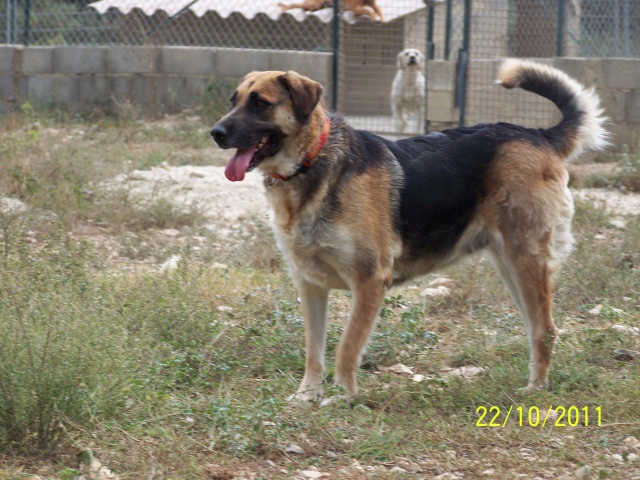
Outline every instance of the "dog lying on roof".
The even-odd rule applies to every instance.
[[[552,66],[509,59],[502,64],[497,82],[507,88],[519,87],[553,101],[563,114],[558,124],[546,129],[533,129],[507,123],[483,124],[392,142],[365,131],[353,130],[340,115],[326,111],[321,101],[322,85],[295,72],[252,72],[245,76],[231,97],[231,111],[217,122],[210,133],[221,148],[237,148],[224,171],[229,181],[242,181],[249,170],[257,169],[263,174],[267,197],[275,213],[274,234],[291,271],[301,299],[306,331],[306,370],[295,399],[321,400],[327,325],[327,305],[331,288],[352,291],[352,309],[336,352],[334,383],[345,387],[348,400],[357,395],[356,371],[388,289],[477,253],[484,253],[495,267],[524,319],[530,347],[529,389],[543,388],[547,383],[552,351],[557,335],[551,311],[551,292],[554,276],[572,248],[570,225],[574,210],[564,163],[586,149],[601,149],[608,143],[598,96]]]
[[[343,7],[345,11],[352,11],[357,18],[365,15],[371,17],[373,21],[384,22],[384,17],[382,11],[375,0],[344,0]],[[299,8],[311,12],[326,8],[333,8],[333,0],[305,0],[301,3],[296,3],[290,4],[278,3],[278,5],[284,12],[292,9]]]

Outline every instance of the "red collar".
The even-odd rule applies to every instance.
[[[288,181],[293,177],[307,170],[320,152],[327,140],[330,133],[331,127],[330,121],[328,117],[325,117],[325,122],[320,136],[312,148],[307,152],[297,170],[292,175],[288,176],[281,175],[275,172],[269,174],[269,176],[275,179],[280,179],[284,181]]]

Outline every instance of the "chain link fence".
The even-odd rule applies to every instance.
[[[207,46],[313,51],[331,51],[331,13],[306,15],[301,12],[293,15],[283,15],[275,0],[230,0],[226,2],[214,0],[207,1],[179,0],[107,0],[92,2],[85,0],[0,0],[0,37],[4,42],[38,46],[57,45],[138,45]]]
[[[105,0],[94,2],[87,0],[0,0],[0,41],[7,44],[44,45],[138,45],[151,42],[159,45],[216,46],[324,51],[331,50],[332,35],[331,8],[325,8],[308,15],[300,9],[291,10],[284,16],[277,0]],[[504,49],[495,49],[494,54],[533,57],[547,57],[559,55],[586,57],[640,57],[640,0],[473,0],[474,31],[498,29],[497,33],[509,40]],[[408,37],[404,43],[412,43],[417,33],[416,25],[427,17],[425,2],[418,0],[378,0],[381,10],[392,22],[403,15]],[[448,9],[451,13],[450,38],[461,39],[463,15],[462,1],[454,0],[434,1],[437,16],[444,17]],[[472,45],[476,57],[482,57],[493,44],[481,35]],[[445,20],[435,22],[435,38],[444,36]],[[374,42],[384,43],[387,38],[384,31],[379,31],[382,35],[375,37]],[[564,37],[558,49],[558,34]],[[353,25],[352,15],[344,24]],[[296,0],[280,0],[286,5]],[[493,17],[485,11],[494,8]],[[444,50],[440,50],[437,55],[444,56]],[[424,21],[419,28],[426,28]]]
[[[532,126],[546,127],[559,119],[557,110],[550,102],[525,92],[516,91],[505,94],[504,90],[490,87],[498,66],[496,59],[508,56],[533,58],[548,62],[554,57],[640,57],[640,0],[474,0],[471,11],[470,52],[471,61],[469,66],[465,121],[469,124],[481,122],[510,121]],[[526,112],[526,117],[519,117],[516,112]]]
[[[557,119],[557,108],[548,100],[521,90],[508,91],[493,85],[501,57],[520,57],[533,58],[543,61],[555,57],[558,41],[565,45],[568,35],[558,38],[558,26],[557,17],[559,3],[565,0],[474,0],[471,7],[469,59],[465,101],[464,123],[469,124],[488,122],[506,121],[533,127],[548,127]],[[575,25],[572,18],[568,16],[565,34],[575,31]]]
[[[640,57],[640,0],[585,0],[577,5],[580,19],[580,25],[577,38],[571,39],[580,46],[580,56],[591,57]]]
[[[285,12],[278,2],[288,5],[300,0],[76,0],[0,0],[0,43],[40,46],[63,45],[177,45],[330,52],[338,45],[338,106],[357,128],[363,128],[387,135],[420,133],[430,123],[437,128],[454,125],[462,119],[468,124],[487,121],[508,120],[535,126],[544,126],[555,120],[556,111],[548,102],[522,92],[506,92],[491,87],[499,59],[508,56],[544,59],[559,56],[590,57],[640,57],[640,0],[377,0],[383,19],[370,9],[364,16],[352,11],[340,12],[338,27],[335,32],[333,8],[320,8],[312,13],[296,7]],[[391,90],[398,68],[398,54],[408,48],[417,49],[428,58],[426,113],[416,110],[406,115],[407,125],[403,130],[392,117]],[[514,112],[524,106],[528,118],[514,118]],[[467,75],[460,75],[465,64],[469,67]]]

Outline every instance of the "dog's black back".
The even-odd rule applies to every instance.
[[[510,141],[521,140],[537,147],[547,142],[543,131],[506,123],[496,123],[457,128],[392,142],[366,131],[356,132],[364,144],[383,144],[388,148],[403,170],[403,183],[401,187],[397,223],[401,238],[413,256],[419,257],[429,254],[441,255],[455,245],[473,217],[477,206],[485,197],[485,176],[488,168],[495,159],[498,146]]]

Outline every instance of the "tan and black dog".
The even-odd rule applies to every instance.
[[[483,251],[492,262],[525,320],[531,353],[528,390],[546,386],[556,331],[551,312],[552,278],[572,247],[570,225],[574,210],[564,163],[586,149],[599,149],[608,144],[598,97],[565,74],[546,65],[510,59],[502,64],[498,82],[507,88],[521,87],[551,100],[560,108],[563,120],[549,129],[531,129],[507,123],[485,124],[391,142],[366,131],[353,130],[339,115],[327,112],[321,103],[322,85],[294,72],[253,72],[246,76],[231,97],[231,110],[210,131],[221,148],[237,148],[224,171],[230,181],[241,181],[247,172],[257,167],[265,176],[266,194],[275,212],[274,233],[288,264],[301,298],[306,330],[306,372],[295,397],[307,400],[321,399],[329,291],[334,288],[352,290],[351,314],[336,351],[335,383],[344,386],[350,399],[357,394],[356,371],[388,288],[449,265],[470,254]]]

